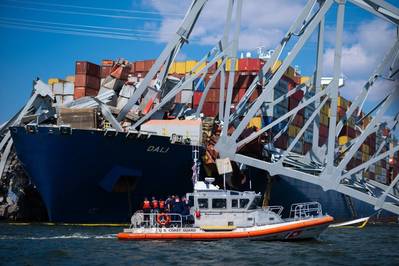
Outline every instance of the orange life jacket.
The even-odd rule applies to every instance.
[[[145,200],[143,204],[143,209],[150,209],[151,208],[150,203],[148,200]]]
[[[160,208],[163,209],[165,208],[165,201],[161,200],[160,199],[159,204]]]
[[[152,202],[152,206],[155,210],[156,209],[159,207],[158,200],[153,200]]]

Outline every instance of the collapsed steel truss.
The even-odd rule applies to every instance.
[[[337,113],[339,82],[341,72],[341,64],[344,17],[346,4],[346,0],[309,0],[301,13],[286,34],[238,104],[234,113],[230,113],[234,82],[235,71],[225,72],[226,61],[230,63],[232,71],[236,63],[241,20],[242,0],[228,0],[228,5],[223,37],[215,47],[194,66],[193,72],[185,76],[153,109],[134,124],[131,128],[136,129],[189,84],[198,78],[203,82],[208,71],[218,60],[222,61],[206,85],[196,115],[199,116],[208,91],[218,75],[220,75],[220,87],[219,118],[223,124],[222,133],[216,147],[221,157],[230,159],[243,164],[268,171],[272,175],[282,175],[320,186],[325,190],[334,190],[372,205],[377,209],[383,209],[399,214],[399,200],[390,193],[399,180],[398,175],[388,187],[383,187],[383,193],[379,195],[369,194],[358,190],[347,184],[349,180],[359,180],[359,173],[366,170],[373,164],[399,151],[398,145],[381,154],[382,145],[368,162],[362,164],[349,171],[344,169],[368,136],[378,131],[383,124],[383,116],[392,103],[398,100],[399,90],[397,72],[392,66],[397,66],[399,54],[399,40],[396,40],[394,45],[376,69],[342,119],[338,122]],[[305,87],[299,86],[274,101],[274,88],[312,34],[318,29],[318,34],[314,77],[311,86],[315,94],[302,100],[299,105],[260,130],[241,140],[237,141],[251,119],[261,109],[272,110],[274,106]],[[273,161],[265,161],[249,157],[238,153],[238,149],[285,120],[292,121],[298,111],[310,105],[315,105],[313,113],[288,148]],[[187,42],[201,12],[205,7],[207,0],[194,0],[181,25],[134,94],[118,116],[118,121],[122,120],[146,89],[150,81],[159,72],[158,78],[164,83],[169,68],[183,45]],[[348,146],[341,160],[337,161],[336,155],[338,149],[336,141],[344,125],[350,117],[356,117],[359,125],[362,121],[360,116],[363,105],[375,83],[383,74],[387,65],[391,66],[389,79],[394,80],[391,94],[372,110],[375,114],[368,126]],[[324,21],[327,13],[334,5],[338,5],[337,12],[334,64],[333,70],[334,74],[332,81],[324,90],[321,86],[324,44]],[[359,7],[397,26],[399,25],[399,8],[381,0],[347,0]],[[306,165],[291,158],[291,151],[309,126],[313,126],[313,143],[311,152],[305,158],[310,164]],[[319,147],[319,112],[327,100],[331,102],[328,147]],[[248,104],[250,96],[258,85],[262,85],[262,92],[255,102]],[[239,117],[242,117],[231,136],[227,132],[230,124]],[[295,43],[285,58],[280,58],[290,41]],[[276,65],[278,59],[283,63],[273,74],[271,70]],[[395,129],[399,117],[395,117],[391,129]],[[227,94],[225,98],[225,81],[228,77]],[[230,39],[230,28],[233,34]],[[360,178],[365,184],[367,180]],[[204,63],[205,67],[199,69]]]

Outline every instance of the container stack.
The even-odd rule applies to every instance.
[[[55,104],[56,106],[60,106],[68,103],[74,100],[74,86],[73,82],[56,78],[50,78],[48,81],[48,85],[49,85],[55,98]]]
[[[74,99],[78,99],[85,96],[96,96],[100,88],[100,66],[96,64],[86,61],[77,61],[75,67],[75,82]]]

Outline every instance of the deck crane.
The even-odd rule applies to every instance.
[[[395,177],[390,186],[380,187],[383,192],[379,194],[365,193],[354,186],[356,173],[363,171],[380,160],[390,156],[399,151],[399,146],[397,145],[384,152],[378,151],[370,160],[348,171],[346,169],[348,163],[368,136],[378,131],[387,111],[399,99],[398,71],[393,66],[397,67],[397,60],[399,52],[399,40],[394,40],[393,46],[376,68],[343,118],[339,121],[337,117],[339,82],[341,73],[343,32],[344,18],[346,5],[350,3],[398,27],[399,23],[399,7],[382,0],[309,0],[252,83],[237,106],[235,111],[231,113],[232,92],[234,84],[235,71],[225,72],[226,61],[234,66],[237,56],[243,0],[228,0],[225,25],[222,39],[196,65],[193,72],[188,74],[149,112],[132,125],[132,129],[136,129],[169,101],[187,85],[195,79],[200,78],[202,82],[210,67],[220,60],[222,62],[206,84],[196,115],[200,114],[206,95],[217,76],[221,75],[221,83],[219,109],[219,117],[223,125],[222,132],[216,147],[220,156],[242,164],[265,170],[271,175],[282,175],[320,186],[326,191],[333,190],[372,205],[377,209],[383,209],[399,215],[399,199],[392,195],[393,188],[398,184],[399,177]],[[240,136],[252,117],[261,109],[272,110],[273,106],[287,98],[299,90],[305,90],[301,85],[276,100],[273,96],[274,88],[285,72],[304,46],[306,42],[315,31],[318,31],[317,40],[315,70],[310,87],[315,92],[305,99],[295,108],[251,135],[238,141]],[[288,148],[272,157],[271,161],[262,160],[237,153],[239,149],[285,120],[290,123],[297,112],[309,105],[315,105],[313,113]],[[154,64],[148,74],[118,116],[120,122],[143,93],[151,80],[159,71],[161,83],[165,82],[166,73],[181,47],[189,42],[190,35],[200,14],[206,7],[206,0],[194,0],[191,5],[181,25]],[[355,118],[359,126],[361,122],[361,112],[371,90],[376,88],[376,81],[382,77],[387,65],[391,66],[389,71],[392,92],[377,106],[372,110],[375,114],[368,125],[347,149],[343,156],[338,159],[336,139],[348,119]],[[323,60],[326,13],[337,5],[336,29],[333,78],[327,87],[323,89],[321,83]],[[331,102],[331,113],[327,146],[319,147],[319,112],[326,102]],[[292,149],[307,129],[313,127],[313,143],[311,152],[306,156],[293,155]],[[262,86],[262,94],[249,105],[248,100],[257,86]],[[228,134],[229,125],[240,116],[241,119],[232,133]],[[271,70],[279,59],[282,63],[273,74]],[[224,96],[225,79],[227,79],[227,96]],[[292,42],[290,53],[284,53]],[[203,68],[199,69],[200,64],[206,64]],[[370,185],[367,180],[362,180]]]

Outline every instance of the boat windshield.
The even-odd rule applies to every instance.
[[[253,201],[251,203],[248,209],[250,210],[252,209],[256,209],[259,205],[260,207],[261,201],[261,197],[255,197]]]

